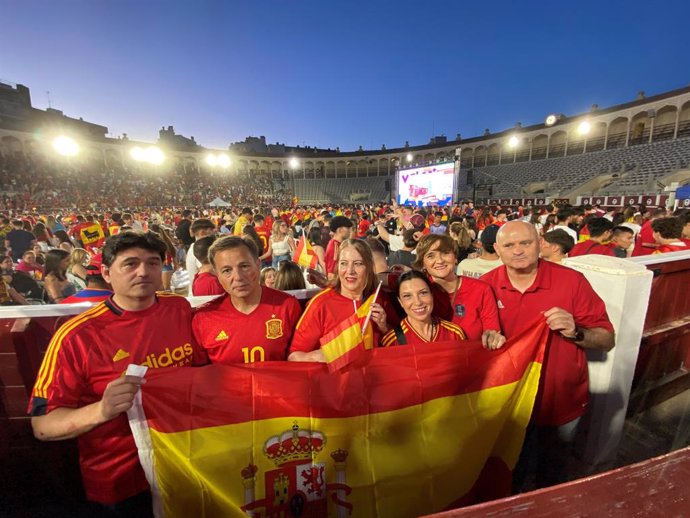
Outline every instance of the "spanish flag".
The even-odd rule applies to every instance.
[[[322,337],[320,343],[330,372],[341,369],[359,357],[363,349],[372,349],[374,345],[373,328],[368,323],[371,306],[378,294],[378,289],[372,293],[352,315]]]
[[[294,252],[293,261],[303,267],[315,269],[318,264],[318,258],[314,250],[307,240],[305,235],[303,233],[303,239],[299,241]]]
[[[143,467],[151,486],[157,518],[246,516],[361,517],[414,517],[509,494],[511,472],[517,462],[537,391],[548,329],[543,319],[496,351],[484,350],[478,341],[450,342],[364,351],[368,361],[361,367],[331,374],[321,363],[271,362],[152,371],[128,415]]]

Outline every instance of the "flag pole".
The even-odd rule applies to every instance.
[[[371,318],[372,309],[374,308],[370,307],[366,318],[362,328],[362,333],[363,335],[368,325]],[[377,298],[382,285],[382,281],[379,281],[372,303],[376,301]]]

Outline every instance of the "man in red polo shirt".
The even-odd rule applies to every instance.
[[[539,259],[539,238],[534,226],[526,222],[514,221],[505,224],[499,231],[495,248],[504,264],[481,277],[494,291],[498,304],[501,327],[505,335],[509,339],[542,315],[552,331],[547,347],[540,386],[532,417],[532,426],[528,432],[520,461],[515,471],[515,489],[520,489],[526,475],[525,468],[530,456],[537,456],[537,484],[544,485],[557,483],[563,480],[563,468],[581,416],[585,413],[588,402],[588,371],[585,349],[609,350],[615,345],[614,333],[603,302],[583,275],[575,270]]]

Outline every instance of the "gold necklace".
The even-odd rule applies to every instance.
[[[407,320],[408,324],[415,332],[419,336],[426,342],[432,342],[436,334],[437,322],[433,316],[432,318],[430,335],[428,339],[418,329],[413,326],[411,321],[408,316]]]

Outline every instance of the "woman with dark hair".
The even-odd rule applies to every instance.
[[[67,297],[76,293],[76,287],[71,283],[67,277],[67,269],[69,265],[70,257],[69,253],[60,249],[54,249],[47,252],[46,259],[44,281],[44,286],[48,297],[49,303],[57,303]]]
[[[500,334],[497,303],[490,286],[480,280],[457,275],[456,271],[458,263],[455,243],[449,235],[428,234],[421,239],[417,247],[417,258],[413,264],[414,268],[427,274],[432,282],[432,290],[434,297],[434,314],[445,320],[449,320],[463,329],[468,339],[482,339],[483,345],[493,349],[502,346],[506,339]]]
[[[465,340],[466,336],[460,327],[448,321],[433,315],[433,297],[431,285],[426,275],[421,272],[413,270],[405,273],[399,278],[397,291],[398,301],[407,315],[399,324],[382,337],[381,343],[383,347],[402,345],[417,345],[442,341],[454,341]]]
[[[256,231],[253,225],[247,224],[242,229],[242,237],[246,239],[250,239],[255,243],[261,260],[265,252],[262,240]]]
[[[311,299],[298,323],[290,346],[288,360],[293,361],[308,361],[325,362],[325,357],[320,348],[320,339],[345,320],[351,317],[368,297],[376,291],[377,284],[372,253],[368,245],[363,240],[349,239],[340,244],[337,263],[337,277],[335,286],[325,289]],[[379,343],[381,337],[397,320],[384,294],[380,293],[371,306],[370,324],[373,329],[373,341],[364,345],[370,348]]]
[[[33,227],[32,232],[36,239],[37,244],[41,245],[42,249],[47,252],[51,244],[52,236],[51,232],[46,228],[45,224],[41,222],[37,222]]]
[[[292,261],[282,261],[278,266],[275,274],[275,278],[273,288],[281,291],[292,290],[305,289],[306,287],[304,275],[299,265]]]
[[[159,224],[152,224],[151,229],[154,233],[158,234],[165,244],[166,248],[165,258],[163,262],[161,277],[162,287],[164,291],[169,291],[171,288],[171,282],[173,274],[178,269],[177,254],[177,249],[173,243],[172,239],[163,226]]]
[[[321,268],[321,271],[325,272],[325,250],[322,243],[321,227],[317,225],[312,227],[308,232],[307,239],[315,253],[318,259],[318,263]]]
[[[491,210],[487,207],[483,207],[476,219],[476,225],[478,230],[482,230],[486,227],[490,225],[495,221],[491,213]]]

